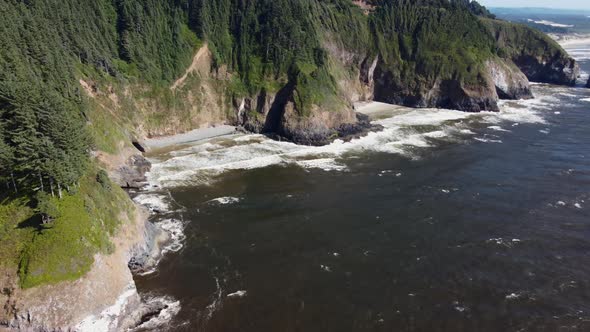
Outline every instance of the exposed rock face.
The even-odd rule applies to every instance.
[[[530,87],[529,81],[526,76],[513,63],[499,59],[495,59],[487,61],[486,65],[489,76],[495,87],[497,95],[501,99],[528,99],[533,97]]]
[[[275,94],[270,94],[264,91],[254,98],[245,98],[233,103],[237,105],[238,124],[249,131],[268,135],[277,139],[282,139],[305,145],[320,145],[327,144],[334,138],[357,134],[366,129],[369,124],[358,120],[352,107],[352,103],[338,111],[326,110],[316,106],[311,110],[307,116],[302,116],[295,106],[294,98],[296,93],[295,86],[288,82],[284,87]]]
[[[537,82],[574,86],[579,75],[579,66],[557,42],[538,30],[519,24],[490,19],[481,18],[481,22],[485,25],[496,40],[497,46],[500,48],[504,58],[511,59],[514,63],[527,77],[530,81]]]
[[[378,64],[375,74],[375,95],[374,99],[377,101],[413,107],[423,107],[444,108],[453,109],[470,112],[489,111],[498,111],[497,95],[493,86],[489,84],[469,85],[456,80],[446,79],[437,79],[432,82],[406,82],[389,71],[384,71]]]
[[[551,59],[547,59],[540,57],[527,54],[517,56],[513,59],[515,63],[530,80],[536,82],[550,83],[553,84],[574,86],[580,71],[579,66],[574,59],[559,57]]]
[[[151,269],[161,257],[161,247],[170,240],[169,234],[148,220],[148,212],[142,207],[136,206],[134,218],[130,218],[123,212],[120,218],[121,225],[115,237],[111,239],[114,246],[114,252],[110,254],[95,254],[93,267],[86,275],[75,281],[69,281],[26,289],[21,289],[18,284],[18,278],[15,271],[0,276],[0,331],[123,331],[136,326],[143,320],[156,314],[164,308],[165,304],[157,301],[148,303],[144,303],[137,292],[131,272],[140,272]],[[110,177],[124,187],[145,181],[145,173],[150,167],[149,162],[133,148],[122,148],[120,153],[116,155],[100,154],[96,156],[109,172]]]
[[[140,154],[134,154],[122,165],[111,173],[111,180],[123,188],[141,188],[147,181],[145,174],[151,168],[151,163]]]
[[[146,221],[144,230],[143,231],[143,241],[137,243],[129,249],[129,254],[130,258],[128,262],[128,266],[133,273],[141,273],[152,270],[162,256],[162,245],[170,241],[170,235],[154,224]]]
[[[95,318],[99,318],[102,311],[111,306],[117,315],[129,317],[125,319],[117,319],[107,322],[98,322],[90,325],[96,331],[121,331],[134,326],[137,322],[133,317],[140,318],[146,309],[136,291],[132,275],[127,265],[132,255],[141,253],[140,248],[150,248],[158,244],[147,244],[149,238],[145,235],[150,233],[147,220],[147,212],[138,208],[134,221],[122,217],[122,226],[116,237],[112,239],[115,248],[114,253],[107,255],[99,254],[95,256],[95,262],[91,270],[79,280],[64,282],[54,285],[48,285],[22,290],[16,283],[17,277],[13,275],[0,276],[4,289],[0,295],[2,306],[0,313],[0,329],[24,331],[74,331],[79,323],[85,320],[88,325]],[[158,239],[156,235],[151,239]]]

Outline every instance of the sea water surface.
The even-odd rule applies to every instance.
[[[308,147],[270,140],[260,135],[234,135],[177,147],[150,156],[154,164],[149,177],[153,187],[136,199],[164,211],[152,218],[174,233],[176,241],[153,273],[136,277],[138,290],[144,298],[166,296],[172,305],[160,322],[152,320],[137,330],[198,331],[590,331],[590,89],[559,87],[535,84],[533,100],[502,102],[502,112],[473,114],[444,110],[399,109],[379,115],[376,121],[386,129],[347,143],[337,141],[326,147]],[[577,45],[573,53],[580,57],[583,69],[590,72],[590,45]]]

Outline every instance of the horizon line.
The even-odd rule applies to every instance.
[[[549,9],[556,10],[554,9],[563,10],[567,10],[576,11],[574,10],[589,11],[590,13],[590,8],[583,8],[563,7],[545,7],[525,6],[505,6],[507,5],[499,6],[491,6],[487,5],[486,8],[501,8],[522,9]]]

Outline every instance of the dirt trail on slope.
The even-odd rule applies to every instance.
[[[208,44],[204,44],[198,51],[196,55],[194,56],[191,65],[187,69],[183,75],[183,76],[178,79],[174,83],[170,88],[171,90],[175,90],[179,87],[181,87],[187,78],[189,74],[200,69],[199,67],[202,66],[202,62],[200,61],[202,57],[209,54]]]

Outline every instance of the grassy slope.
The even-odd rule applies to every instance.
[[[5,199],[0,206],[0,267],[9,269],[18,264],[21,287],[25,288],[67,280],[77,279],[89,270],[94,260],[94,253],[109,253],[112,248],[110,238],[120,226],[121,214],[126,213],[131,221],[133,216],[132,204],[122,190],[103,178],[98,183],[97,170],[93,168],[80,181],[79,187],[73,189],[61,199],[56,197],[50,198],[56,209],[54,222],[43,226],[31,207],[31,202],[21,199]]]

